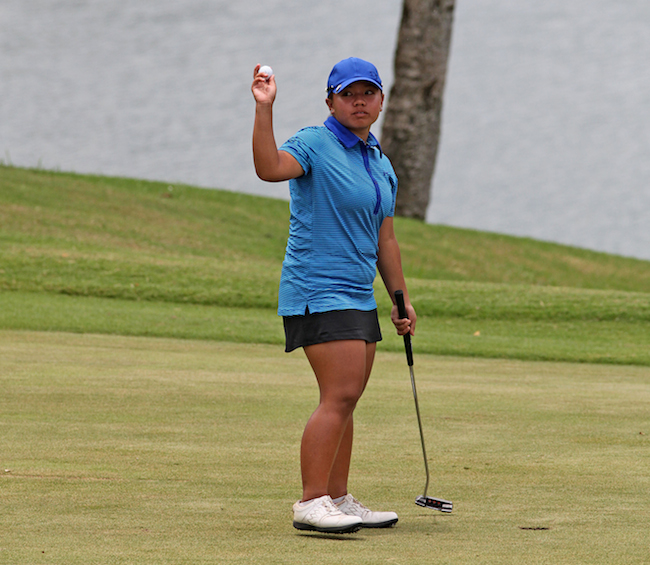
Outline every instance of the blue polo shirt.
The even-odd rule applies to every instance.
[[[307,307],[313,313],[336,310],[355,309],[367,311],[377,308],[373,288],[376,271],[379,231],[385,217],[394,215],[397,186],[397,178],[389,160],[382,152],[379,143],[371,134],[366,144],[334,118],[330,117],[323,126],[302,129],[279,148],[297,159],[305,174],[290,181],[290,229],[280,284],[278,314],[282,316],[303,315]]]

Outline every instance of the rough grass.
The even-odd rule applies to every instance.
[[[230,305],[274,308],[279,271],[287,236],[289,212],[287,202],[242,194],[180,186],[170,187],[163,183],[74,175],[0,166],[0,230],[3,270],[0,274],[0,289],[31,290],[87,295],[218,304],[229,298]],[[527,239],[439,226],[396,218],[396,228],[402,249],[405,274],[410,279],[502,283],[650,293],[650,262],[621,257]]]
[[[0,167],[0,327],[55,330],[279,343],[282,332],[274,316],[281,263],[288,229],[288,204],[283,201],[241,194],[160,183]],[[421,352],[512,358],[646,364],[650,362],[650,262],[620,257],[526,239],[430,225],[399,218],[395,220],[409,287],[419,315],[418,346]],[[389,309],[389,300],[378,282],[376,294],[383,317]]]

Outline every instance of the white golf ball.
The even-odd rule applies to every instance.
[[[261,66],[258,72],[263,74],[267,74],[266,79],[268,81],[273,73],[273,71],[271,67],[266,65],[262,66]]]

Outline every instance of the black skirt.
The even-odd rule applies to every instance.
[[[371,311],[349,310],[339,310],[320,313],[310,313],[307,308],[305,315],[287,316],[283,317],[286,340],[285,352],[290,352],[298,348],[325,342],[340,340],[363,340],[369,343],[380,342],[382,338],[376,309]]]

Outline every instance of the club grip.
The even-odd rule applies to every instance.
[[[406,310],[403,291],[401,290],[395,290],[395,301],[398,308],[398,314],[401,319],[408,318]],[[404,340],[407,362],[409,367],[413,366],[413,354],[412,350],[411,337],[409,332],[403,336]]]

